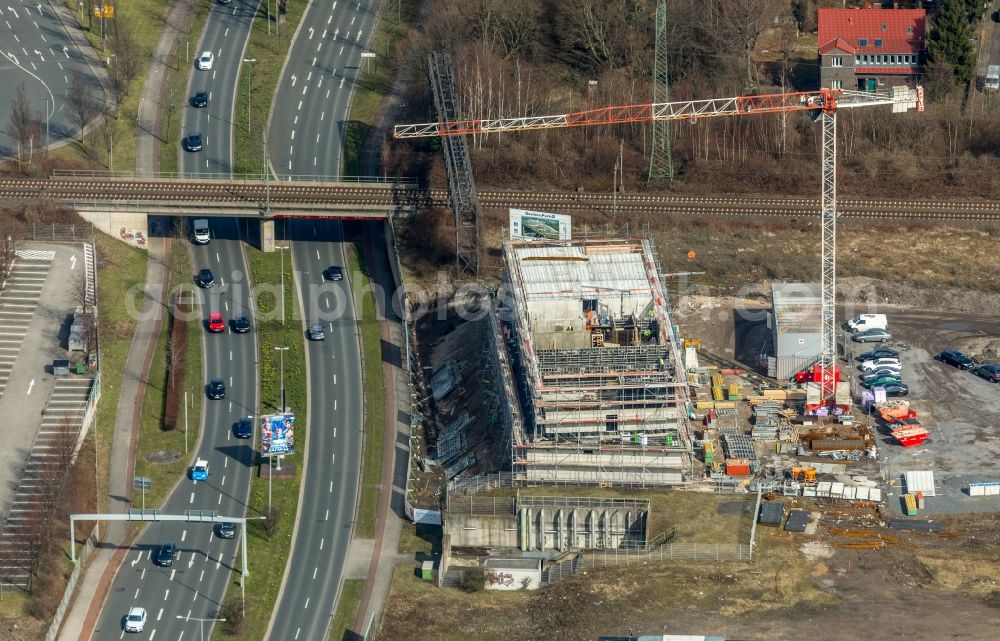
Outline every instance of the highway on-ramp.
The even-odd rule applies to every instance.
[[[320,324],[324,328],[325,340],[307,342],[309,416],[308,441],[302,487],[292,552],[279,602],[274,612],[267,638],[274,640],[299,639],[325,639],[352,532],[361,456],[363,398],[356,318],[346,268],[344,280],[330,282],[324,279],[324,271],[331,266],[344,267],[341,223],[335,221],[291,221],[288,228],[297,288],[307,324]]]
[[[277,89],[269,132],[269,155],[272,169],[282,178],[307,175],[338,176],[342,173],[341,161],[344,144],[344,127],[348,117],[353,90],[363,59],[360,55],[367,50],[376,22],[376,15],[382,0],[337,0],[331,3],[312,2],[303,17],[297,38],[291,48],[286,67]]]

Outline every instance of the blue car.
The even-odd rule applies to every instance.
[[[191,469],[191,479],[195,481],[207,481],[208,475],[208,464],[206,460],[201,459],[197,459],[194,465]]]

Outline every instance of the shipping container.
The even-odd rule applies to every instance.
[[[726,460],[726,473],[731,476],[750,476],[750,464],[748,459],[744,458],[731,458]]]

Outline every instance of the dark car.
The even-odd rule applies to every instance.
[[[307,332],[308,339],[312,341],[323,341],[325,338],[325,332],[323,326],[319,324],[309,325]]]
[[[253,422],[252,417],[247,417],[241,419],[233,425],[233,432],[236,437],[242,439],[248,439],[252,437],[253,431]]]
[[[907,396],[909,393],[909,389],[907,385],[903,383],[895,383],[891,384],[887,384],[883,386],[887,397],[898,397]]]
[[[214,286],[214,276],[211,270],[206,268],[199,271],[196,278],[197,285],[202,288],[208,288]]]
[[[224,381],[220,378],[213,378],[210,382],[207,388],[207,395],[209,399],[216,400],[220,400],[225,398],[226,387]]]
[[[200,152],[203,148],[203,139],[201,133],[192,133],[183,139],[182,143],[185,150],[191,152]]]
[[[174,543],[170,541],[167,541],[160,546],[156,553],[154,561],[157,565],[167,567],[173,565],[176,551],[176,547]]]
[[[852,335],[852,340],[859,343],[876,342],[885,343],[891,338],[891,334],[887,329],[881,328],[872,328],[870,329],[860,331]]]
[[[983,364],[974,368],[973,372],[979,376],[991,382],[996,383],[1000,382],[1000,365],[996,364]]]
[[[884,376],[901,377],[901,371],[897,368],[880,368],[871,372],[862,374],[859,380],[864,381],[873,380]]]
[[[223,522],[217,524],[215,530],[217,537],[225,539],[233,539],[236,535],[236,524],[231,522]]]
[[[247,333],[251,328],[250,322],[249,318],[245,315],[239,315],[233,319],[233,330],[237,333]]]
[[[881,347],[876,349],[863,353],[856,358],[856,360],[864,362],[864,361],[873,360],[881,358],[891,358],[895,357],[898,358],[898,352],[889,348]]]
[[[191,99],[190,103],[194,107],[198,108],[202,108],[207,107],[208,103],[208,91],[198,91]]]
[[[902,384],[901,378],[897,375],[885,375],[871,379],[862,380],[862,386],[868,388],[878,387],[896,384]]]
[[[329,266],[324,272],[324,279],[330,281],[339,281],[343,280],[343,269],[338,266]]]
[[[969,370],[975,367],[974,361],[966,355],[956,350],[943,350],[938,358],[941,362],[949,364],[962,370]]]

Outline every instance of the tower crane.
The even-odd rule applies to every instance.
[[[898,86],[888,91],[870,92],[823,88],[813,91],[766,94],[713,99],[638,104],[607,107],[556,115],[470,120],[401,125],[394,126],[394,138],[401,139],[437,136],[441,137],[547,129],[620,124],[672,120],[695,122],[703,118],[808,111],[822,125],[821,216],[821,302],[822,315],[820,356],[818,362],[822,375],[820,383],[822,402],[829,402],[834,393],[836,377],[836,322],[835,303],[836,281],[836,113],[841,109],[882,106],[891,106],[893,114],[912,110],[923,111],[923,88]]]

